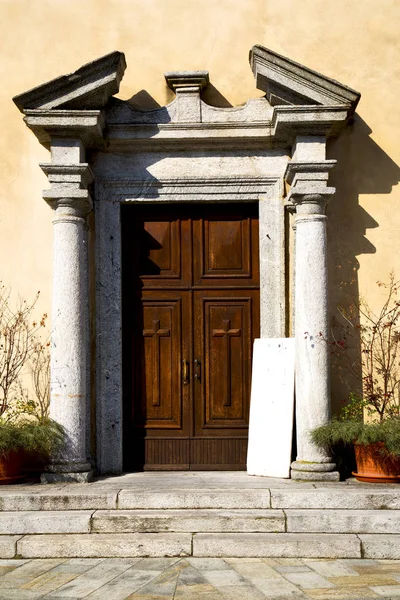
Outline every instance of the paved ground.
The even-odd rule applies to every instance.
[[[400,599],[400,561],[351,559],[341,560],[277,559],[157,558],[149,559],[68,559],[0,560],[0,600],[67,599],[71,600],[85,598],[92,600],[168,600],[172,599],[203,600],[261,600],[267,598],[275,600],[301,599],[326,600],[330,599],[359,600],[374,598]]]

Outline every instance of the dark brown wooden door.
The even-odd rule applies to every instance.
[[[245,469],[250,393],[252,345],[253,339],[259,335],[259,273],[257,204],[235,204],[205,205],[122,206],[123,251],[124,408],[124,452],[126,469]]]

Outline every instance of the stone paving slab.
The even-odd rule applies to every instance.
[[[346,559],[339,560],[230,558],[142,558],[126,558],[122,559],[67,559],[1,560],[0,566],[6,566],[12,570],[0,576],[0,600],[76,600],[83,598],[90,600],[172,600],[178,599],[195,600],[333,600],[394,599],[400,597],[400,586],[395,571],[400,575],[400,560]]]

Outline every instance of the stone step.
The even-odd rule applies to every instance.
[[[0,535],[0,558],[112,558],[182,556],[214,557],[307,558],[349,558],[400,559],[400,535],[374,534],[317,534],[285,533],[169,533],[124,533],[106,534],[102,533],[82,534]]]
[[[318,510],[310,509],[307,510],[303,509],[298,510],[294,509],[284,511],[286,515],[286,531],[296,533],[329,533],[384,534],[400,534],[400,512],[393,510],[359,510],[343,509],[339,510],[325,509]]]
[[[195,490],[197,489],[183,490],[178,490],[143,491],[132,488],[123,490],[118,494],[118,508],[121,509],[266,509],[270,508],[270,491],[267,489],[252,489],[248,490],[240,489],[235,490],[217,489]]]
[[[400,488],[395,486],[381,487],[373,489],[373,484],[365,486],[361,484],[360,487],[344,486],[341,483],[340,487],[329,486],[319,487],[308,489],[291,487],[290,489],[271,489],[271,507],[275,509],[348,509],[371,510],[375,509],[400,510]]]
[[[186,556],[219,557],[334,558],[361,558],[361,540],[355,535],[267,533],[201,533],[197,534],[183,533],[135,533],[99,534],[78,534],[60,535],[52,534],[17,536],[0,536],[0,549],[8,551],[7,557],[18,556],[24,558],[74,558],[85,557],[89,558]]]
[[[92,532],[105,533],[159,532],[285,532],[285,516],[283,510],[241,509],[234,509],[230,510],[222,509],[147,510],[132,510],[96,511],[92,518]]]
[[[363,534],[400,534],[400,512],[391,510],[307,509],[206,509],[120,510],[92,511],[0,511],[0,535],[99,533],[161,533],[166,532],[185,533],[270,533]]]
[[[5,490],[0,490],[0,511],[55,511],[78,510],[111,510],[117,508],[121,510],[210,509],[323,509],[327,507],[331,509],[377,510],[400,510],[400,488],[393,486],[375,488],[371,485],[347,486],[341,483],[339,488],[333,485],[311,488],[289,486],[284,488],[226,489],[141,489],[133,486],[126,489],[112,489],[96,484],[71,486],[58,489],[53,487],[39,486],[25,487],[21,490],[9,487]]]

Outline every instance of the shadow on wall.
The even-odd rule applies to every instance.
[[[207,104],[214,107],[225,108],[229,108],[233,105],[219,91],[212,83],[209,83],[206,89],[201,93],[201,99]],[[152,110],[162,108],[162,107],[146,90],[142,90],[135,94],[127,101],[135,108],[142,110]],[[173,95],[171,101],[175,99],[173,92],[169,92]]]
[[[357,257],[361,254],[376,253],[376,247],[367,239],[368,229],[379,227],[379,223],[359,205],[359,194],[389,194],[394,186],[400,181],[400,167],[370,138],[371,128],[356,114],[354,120],[338,139],[332,141],[328,144],[327,158],[335,158],[338,162],[330,178],[330,184],[336,188],[336,194],[328,209],[328,241],[330,318],[332,327],[340,317],[337,307],[342,306],[346,309],[354,299],[358,301],[360,292],[358,282],[359,263]],[[349,391],[357,391],[359,385],[355,378],[340,381],[339,374],[333,368],[332,379],[332,409],[336,414],[340,409],[340,403],[348,398]],[[355,359],[360,363],[360,348]]]

